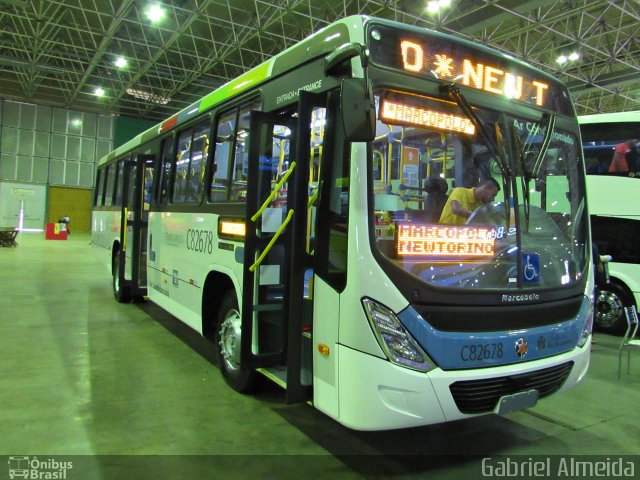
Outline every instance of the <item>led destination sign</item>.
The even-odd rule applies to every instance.
[[[402,223],[397,223],[397,256],[441,256],[445,257],[460,256],[494,256],[495,236],[493,228],[446,225],[448,226]]]
[[[429,50],[427,46],[408,40],[402,40],[400,44],[402,55],[402,66],[405,71],[434,75],[438,78],[450,80],[491,93],[529,102],[542,107],[545,103],[545,95],[549,87],[548,83],[509,72],[491,65],[486,65],[469,57],[452,57],[446,54],[433,52]]]
[[[441,35],[422,34],[389,27],[374,25],[371,30],[370,45],[372,60],[376,64],[393,68],[414,75],[418,75],[430,80],[443,80],[456,83],[505,98],[517,100],[538,107],[551,109],[567,114],[572,114],[572,108],[565,89],[559,84],[551,81],[540,73],[524,65],[497,52],[493,54],[485,50],[465,44],[454,38],[447,38]]]

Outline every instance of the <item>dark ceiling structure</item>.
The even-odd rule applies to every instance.
[[[448,33],[495,48],[531,63],[567,83],[580,114],[602,112],[640,110],[640,3],[636,0],[452,0],[450,7],[433,16],[427,12],[427,0],[177,0],[160,2],[166,12],[164,21],[153,25],[144,14],[151,2],[139,0],[0,0],[0,96],[7,99],[107,114],[116,114],[160,120],[184,108],[219,86],[337,19],[352,14],[363,14],[391,19]],[[579,60],[557,63],[557,57],[574,51],[580,54]],[[113,63],[119,55],[129,60],[126,68],[118,68]],[[93,95],[98,86],[105,90],[103,98]]]

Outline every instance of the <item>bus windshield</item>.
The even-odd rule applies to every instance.
[[[581,281],[586,263],[586,238],[587,230],[583,170],[577,136],[554,128],[542,114],[537,118],[524,118],[473,106],[473,111],[481,122],[473,122],[456,103],[395,91],[378,91],[376,97],[378,118],[376,138],[372,152],[372,186],[374,194],[375,246],[394,266],[435,287],[490,289],[539,289],[570,285]],[[455,215],[454,200],[468,208],[471,215]],[[480,194],[483,184],[490,184],[494,190],[489,196]]]

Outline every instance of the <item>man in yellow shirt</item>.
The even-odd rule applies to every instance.
[[[461,187],[453,189],[443,209],[439,222],[446,224],[453,224],[464,225],[466,221],[475,209],[486,203],[493,201],[500,189],[498,182],[492,177],[481,182],[479,186],[472,188],[467,188]]]

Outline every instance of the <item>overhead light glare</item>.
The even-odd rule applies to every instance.
[[[432,0],[427,3],[427,7],[426,8],[427,12],[431,14],[435,14],[437,13],[442,9],[447,8],[451,6],[451,0]]]
[[[563,64],[565,64],[568,60],[567,56],[563,55],[561,55],[557,57],[556,62],[562,65]]]
[[[124,57],[117,57],[115,61],[114,60],[114,65],[119,68],[123,68],[127,66],[128,62],[127,61]]]
[[[579,59],[580,58],[580,54],[577,52],[573,52],[568,56],[568,60],[573,61],[575,61]]]
[[[163,19],[165,15],[165,11],[160,4],[153,4],[148,7],[145,13],[146,17],[153,23],[157,23]]]
[[[105,92],[104,88],[98,87],[94,89],[94,94],[99,97],[104,96]]]

